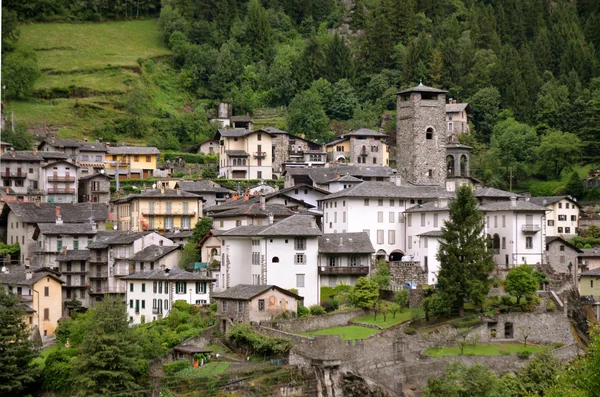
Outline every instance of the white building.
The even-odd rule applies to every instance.
[[[480,206],[480,210],[484,212],[486,219],[485,232],[491,240],[492,248],[494,252],[494,259],[497,266],[509,268],[523,264],[539,264],[544,263],[546,228],[546,214],[550,210],[529,201],[518,200],[514,196],[510,201],[490,203]]]
[[[58,203],[76,203],[78,199],[78,166],[67,161],[57,161],[40,167],[40,188],[46,192],[47,202]]]
[[[325,234],[319,237],[318,241],[319,256],[318,260],[319,272],[319,291],[321,286],[327,286],[334,287],[340,284],[344,284],[354,286],[359,277],[367,277],[370,273],[372,255],[375,251],[367,234],[363,232],[358,233],[347,233]]]
[[[540,197],[532,197],[529,201],[535,204],[546,207],[548,211],[546,222],[546,235],[567,238],[575,237],[578,233],[580,213],[580,206],[575,199],[569,196],[542,196]]]
[[[296,288],[299,294],[304,297],[306,306],[319,303],[318,244],[318,238],[322,233],[313,217],[308,215],[294,215],[275,223],[263,226],[241,226],[225,231],[213,231],[213,234],[221,239],[222,243],[220,271],[213,273],[213,277],[220,279],[220,289],[226,289],[241,284],[265,285],[272,284],[280,286],[285,289]]]
[[[241,128],[224,129],[218,129],[215,139],[219,140],[219,176],[231,179],[272,179],[272,141],[271,137],[268,133],[260,131],[253,131],[249,129]]]
[[[153,321],[168,316],[175,302],[180,301],[198,305],[210,303],[213,279],[202,273],[193,273],[187,272],[177,267],[171,269],[163,268],[131,274],[122,279],[127,285],[126,299],[128,314],[133,325]]]
[[[34,250],[34,256],[33,263],[52,268],[56,266],[55,261],[59,253],[68,250],[78,251],[79,250],[87,250],[87,246],[92,243],[98,231],[95,223],[63,223],[62,218],[59,217],[55,223],[41,223],[37,224],[37,229],[34,233],[33,238],[37,243]]]

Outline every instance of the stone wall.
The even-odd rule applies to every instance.
[[[524,332],[529,332],[527,340],[533,343],[547,344],[559,342],[565,345],[569,345],[575,342],[575,339],[569,319],[565,316],[563,312],[556,312],[552,313],[512,313],[500,314],[492,318],[486,319],[486,322],[472,331],[473,334],[480,333],[480,343],[507,341],[524,341]],[[506,337],[505,331],[510,328],[512,323],[512,337]],[[496,330],[496,336],[492,336],[492,330]]]
[[[427,274],[421,266],[419,262],[389,262],[389,266],[391,283],[393,285],[403,286],[406,282],[415,282],[420,285],[427,284]]]
[[[424,290],[422,289],[412,289],[410,290],[409,291],[409,302],[408,304],[409,308],[413,308],[420,307],[422,303],[425,298]]]
[[[367,314],[367,312],[360,310],[347,310],[345,311],[340,311],[323,315],[298,318],[297,319],[273,321],[264,321],[260,322],[260,326],[267,327],[286,332],[293,333],[307,332],[344,325],[347,325],[350,320]]]
[[[385,144],[383,141],[373,139],[372,137],[367,137],[366,139],[362,140],[350,138],[350,151],[349,155],[351,163],[359,163],[358,158],[364,159],[364,164],[368,166],[385,166],[388,164],[384,164]],[[372,146],[377,146],[377,152],[372,151]],[[363,145],[365,148],[365,152],[366,156],[362,156]],[[373,162],[373,158],[375,158],[375,162]]]
[[[273,172],[279,173],[282,172],[282,165],[288,158],[289,140],[289,136],[285,134],[275,134],[272,138],[273,155],[272,162]]]

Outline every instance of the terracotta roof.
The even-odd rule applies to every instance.
[[[344,233],[324,234],[318,238],[318,251],[321,253],[374,253],[375,251],[368,235],[366,232],[360,232],[356,233]]]
[[[216,299],[250,300],[263,293],[270,290],[277,290],[283,293],[299,300],[304,298],[275,285],[255,285],[239,284],[220,293],[215,293],[212,297]]]

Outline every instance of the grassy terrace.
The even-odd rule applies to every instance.
[[[521,343],[517,344],[478,344],[475,346],[467,346],[464,350],[464,355],[486,356],[505,355],[510,355],[525,352],[535,353],[540,351],[545,348],[542,346],[535,346],[529,345],[525,346]],[[424,354],[431,357],[438,358],[446,356],[456,356],[460,355],[460,350],[458,346],[452,346],[450,347],[443,347],[427,349]]]
[[[313,337],[312,336],[316,335],[337,335],[343,340],[351,340],[364,339],[379,332],[379,329],[365,327],[354,325],[350,325],[346,326],[342,326],[324,329],[315,331],[300,333],[300,335]]]
[[[382,328],[388,328],[398,324],[403,323],[411,319],[411,312],[408,310],[403,310],[405,311],[396,314],[395,319],[392,314],[388,314],[385,322],[382,314],[378,314],[376,321],[373,315],[371,315],[355,318],[352,322],[377,325]]]

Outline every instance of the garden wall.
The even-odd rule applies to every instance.
[[[347,325],[350,320],[367,314],[368,312],[361,310],[344,310],[317,316],[305,317],[287,320],[269,321],[264,321],[260,322],[260,326],[273,328],[282,331],[290,333],[297,333],[315,331],[321,329],[329,328],[339,326]]]
[[[513,313],[499,314],[493,318],[487,319],[485,324],[473,330],[473,334],[480,333],[480,343],[511,340],[520,341],[524,340],[523,331],[519,330],[519,326],[525,330],[529,329],[528,342],[545,344],[556,343],[562,343],[567,346],[575,342],[575,340],[570,320],[561,312],[555,312],[553,313]],[[505,332],[511,328],[512,323],[512,337],[506,337]],[[492,336],[492,330],[496,329],[496,337]]]

